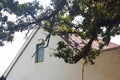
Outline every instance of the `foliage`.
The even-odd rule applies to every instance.
[[[73,34],[77,36],[81,36],[82,40],[89,39],[88,43],[82,43],[84,44],[78,52],[77,48],[76,48],[73,50],[69,49],[68,46],[66,46],[62,43],[63,44],[61,48],[59,47],[61,43],[57,43],[59,44],[57,49],[58,54],[54,56],[56,56],[65,59],[65,61],[71,63],[75,63],[79,61],[79,60],[83,58],[89,60],[87,61],[94,62],[91,60],[95,58],[95,55],[98,55],[100,50],[101,50],[104,45],[108,45],[110,40],[112,36],[119,35],[120,33],[120,25],[119,27],[120,21],[120,1],[118,0],[51,0],[51,4],[49,7],[45,8],[42,7],[39,3],[40,2],[35,1],[27,3],[21,4],[20,5],[18,1],[10,0],[0,0],[0,44],[3,45],[2,43],[5,41],[12,41],[14,36],[13,37],[14,32],[19,31],[28,30],[32,29],[37,26],[44,28],[45,30],[49,32],[48,36],[46,37],[46,41],[49,43],[50,36],[53,34],[54,35],[59,35],[66,38],[67,40]],[[91,46],[94,40],[97,40],[98,37],[101,37],[103,41],[102,45],[100,42],[100,49],[98,50],[93,49]],[[8,16],[4,14],[5,12],[16,15],[16,21],[10,21]],[[73,62],[69,61],[69,57],[72,56],[75,51],[76,51],[76,58],[77,60]],[[81,18],[74,19],[77,17],[80,17],[78,16],[82,16],[83,20],[82,21]],[[68,53],[69,53],[69,55],[67,54],[63,54],[63,52]]]

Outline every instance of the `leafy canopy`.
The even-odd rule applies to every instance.
[[[0,43],[2,46],[4,41],[12,41],[14,36],[12,35],[17,31],[21,31],[33,29],[33,28],[38,27],[45,29],[49,33],[46,37],[46,43],[47,41],[46,47],[48,46],[51,34],[52,35],[59,35],[67,40],[68,40],[71,35],[81,36],[82,40],[89,39],[88,43],[80,43],[83,45],[80,50],[75,47],[73,49],[62,41],[58,43],[58,47],[56,49],[55,56],[61,58],[62,58],[68,63],[75,63],[79,61],[79,60],[83,58],[93,63],[93,59],[97,56],[104,45],[108,45],[110,40],[112,36],[119,35],[120,33],[120,25],[119,27],[120,21],[120,0],[51,0],[51,4],[47,8],[43,8],[38,1],[35,0],[35,1],[27,3],[21,4],[20,5],[18,1],[10,0],[0,0]],[[98,43],[100,44],[98,50],[92,48],[91,46],[94,40],[97,40],[98,37],[102,37],[103,43]],[[12,14],[16,15],[16,21],[11,21],[9,20],[9,16],[5,15],[4,13]],[[78,18],[81,16],[83,18]]]

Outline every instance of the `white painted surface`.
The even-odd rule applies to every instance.
[[[61,40],[62,40],[61,38],[57,36],[51,37],[50,43],[48,48],[45,49],[45,62],[35,63],[35,57],[32,57],[36,49],[36,44],[40,43],[38,39],[42,38],[46,38],[45,37],[44,31],[41,30],[40,29],[32,39],[28,45],[25,49],[22,54],[13,67],[10,71],[6,78],[6,80],[81,80],[82,66],[82,61],[81,61],[76,64],[67,64],[61,59],[56,58],[54,57],[50,57],[50,54],[53,53],[53,49],[56,47],[56,43]],[[120,48],[118,49],[105,52],[102,53],[96,60],[96,64],[92,66],[93,65],[86,64],[85,67],[84,76],[84,80],[120,80],[120,73],[119,69],[120,65]],[[6,71],[5,75],[7,73]]]

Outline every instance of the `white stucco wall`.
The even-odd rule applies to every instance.
[[[33,37],[31,41],[23,52],[22,54],[15,64],[12,69],[9,73],[6,78],[6,80],[81,80],[82,66],[82,61],[81,61],[76,64],[67,64],[61,59],[56,58],[54,57],[50,57],[50,55],[53,51],[52,48],[53,50],[56,46],[56,43],[61,40],[62,40],[61,38],[57,36],[51,37],[50,43],[48,48],[45,49],[45,55],[44,62],[36,63],[35,62],[35,57],[32,57],[36,49],[36,44],[40,43],[38,39],[45,38],[44,33],[44,31],[40,30],[39,30],[34,37]],[[91,65],[87,64],[85,66],[84,76],[84,80],[120,80],[120,69],[119,71],[120,63],[120,49],[117,49],[113,51],[102,52],[102,54],[96,59],[96,63],[95,65]]]

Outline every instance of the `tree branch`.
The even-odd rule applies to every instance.
[[[23,24],[17,25],[9,29],[12,30],[13,29],[14,30],[16,28],[24,26],[24,28],[28,27],[30,25],[40,23],[42,21],[48,20],[52,17],[59,13],[60,9],[61,11],[62,9],[66,3],[66,0],[62,0],[60,4],[57,6],[60,6],[56,8],[50,15],[44,16],[40,15],[43,16],[39,18],[34,21],[29,23],[25,23]]]
[[[52,21],[49,23],[51,23],[50,26],[50,31],[48,35],[47,35],[45,40],[43,40],[47,42],[46,46],[42,47],[37,49],[32,56],[32,57],[37,54],[37,52],[39,49],[46,48],[48,47],[50,39],[52,32],[53,26],[55,21],[55,17],[53,15]]]
[[[110,26],[113,25],[114,26],[116,24],[120,24],[120,13],[119,15],[112,19],[102,20],[95,23],[95,26],[98,27]]]

